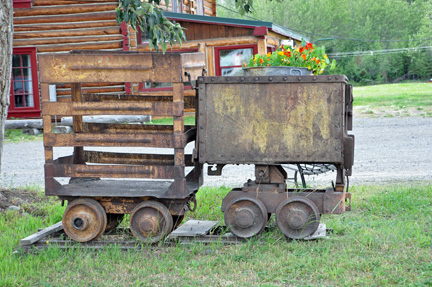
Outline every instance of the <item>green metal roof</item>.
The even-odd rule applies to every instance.
[[[309,42],[308,38],[293,31],[289,29],[272,23],[267,21],[249,20],[231,18],[207,16],[197,15],[178,13],[168,12],[164,11],[163,14],[168,18],[172,20],[194,22],[234,26],[250,27],[251,28],[264,26],[268,28],[269,30],[281,35],[292,38],[296,40],[300,40],[304,39]]]

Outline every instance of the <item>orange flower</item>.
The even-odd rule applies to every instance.
[[[301,55],[304,60],[306,60],[307,57],[306,54],[303,54]]]
[[[311,43],[307,43],[306,45],[306,49],[314,50],[313,49],[313,44]]]
[[[289,51],[284,52],[284,55],[288,57],[291,57],[291,51],[287,50]]]
[[[299,50],[300,53],[303,53],[304,49],[304,47],[300,47]]]
[[[260,58],[259,61],[260,64],[264,64],[262,63],[264,62],[262,58]]]

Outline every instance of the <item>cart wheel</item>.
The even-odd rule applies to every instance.
[[[107,223],[107,216],[104,209],[100,203],[93,199],[87,198],[80,198],[69,203],[63,215],[62,223],[65,233],[72,239],[79,242],[86,242],[94,239],[101,235],[105,230]]]
[[[123,220],[124,216],[124,214],[120,214],[108,213],[107,216],[107,225],[105,231],[106,232],[112,231],[113,230],[117,228]]]
[[[224,213],[225,223],[227,227],[229,227],[231,232],[235,235],[242,238],[249,238],[258,234],[263,231],[267,223],[268,219],[268,215],[267,210],[265,206],[259,199],[248,198],[239,198],[232,201],[228,204]]]
[[[168,209],[161,203],[154,201],[144,201],[136,206],[133,210],[131,214],[130,221],[130,228],[134,236],[142,241],[146,243],[155,243],[159,241],[171,232],[173,227],[173,219]]]
[[[302,239],[314,233],[318,228],[320,221],[320,216],[319,211],[314,202],[304,197],[293,197],[283,201],[278,207],[275,214],[276,216],[276,223],[278,227],[288,238],[295,239]]]
[[[180,226],[185,216],[186,215],[172,215],[173,221],[173,230],[174,230],[179,226]]]

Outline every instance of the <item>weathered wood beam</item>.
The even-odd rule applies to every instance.
[[[60,222],[57,223],[51,226],[40,231],[25,238],[20,241],[21,246],[25,245],[29,245],[40,240],[41,239],[45,238],[45,237],[63,229],[61,220]]]
[[[115,19],[116,15],[116,11],[109,11],[111,12],[106,12],[75,14],[60,16],[57,15],[53,16],[46,16],[24,17],[18,17],[14,16],[14,25],[26,24],[47,23],[57,23],[74,22],[95,21],[110,20]]]
[[[16,25],[14,27],[14,31],[17,32],[33,31],[56,30],[74,29],[89,28],[96,28],[101,27],[116,26],[117,22],[114,20],[110,21],[91,21],[80,23],[66,23],[68,24],[56,23],[55,25],[51,24],[43,24],[34,25],[30,24]]]
[[[18,129],[31,128],[42,129],[43,127],[43,120],[41,119],[36,119],[32,120],[7,120],[5,123],[5,129]]]
[[[81,50],[87,50],[110,49],[120,49],[124,46],[122,42],[96,42],[92,43],[70,44],[50,45],[38,46],[38,53],[68,51],[76,49]]]
[[[44,6],[69,5],[84,4],[97,3],[114,4],[118,5],[119,4],[114,1],[110,0],[33,0],[32,5],[33,6]]]
[[[70,38],[72,37],[65,38],[61,37],[57,38],[52,38],[30,39],[18,39],[14,40],[14,47],[27,46],[32,45],[30,46],[39,45],[49,45],[73,43],[93,42],[102,41],[121,41],[124,37],[121,35],[115,35],[113,36],[106,36],[80,37],[76,37]]]
[[[115,11],[118,5],[116,4],[83,4],[81,5],[60,5],[49,7],[44,7],[22,8],[14,9],[14,17],[20,17],[37,16],[44,15],[46,16],[51,15],[70,14],[85,13],[89,13],[111,11]]]
[[[151,117],[147,115],[132,116],[128,115],[124,116],[118,115],[120,116],[107,116],[101,115],[103,116],[84,116],[83,119],[83,123],[113,123],[117,124],[126,123],[139,123],[151,121]],[[62,125],[67,126],[71,126],[73,125],[73,121],[72,117],[62,117],[61,122]]]
[[[63,38],[68,37],[79,37],[101,35],[101,36],[114,35],[121,35],[121,31],[120,26],[114,26],[112,27],[107,27],[88,29],[82,29],[50,31],[25,32],[20,32],[14,33],[14,41],[18,39],[40,38],[61,37]]]

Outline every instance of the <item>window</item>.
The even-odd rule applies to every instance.
[[[20,117],[40,117],[39,96],[39,91],[37,75],[36,48],[17,48],[13,50],[12,67],[12,78],[10,96],[10,101],[11,103],[9,111],[9,116]]]
[[[237,71],[241,70],[242,64],[245,63],[249,63],[250,57],[257,53],[257,45],[244,45],[242,46],[235,46],[219,47],[215,48],[215,66],[217,76],[234,76]]]

